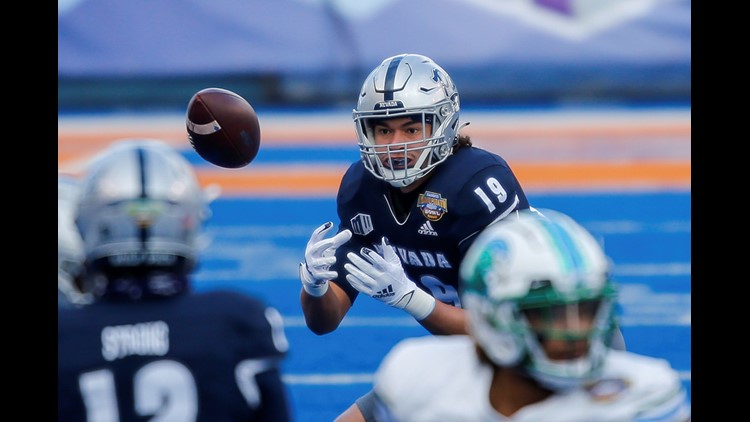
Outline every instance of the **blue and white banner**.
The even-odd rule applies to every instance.
[[[510,90],[532,85],[545,90],[570,84],[594,89],[603,84],[624,83],[628,86],[671,84],[689,87],[691,63],[691,0],[356,0],[58,0],[58,73],[60,77],[134,77],[229,74],[322,75],[353,75],[357,81],[387,56],[407,52],[429,55],[453,75],[464,91],[480,91],[488,85]]]

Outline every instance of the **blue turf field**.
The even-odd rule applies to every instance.
[[[311,193],[294,184],[299,181],[290,177],[273,186],[297,189],[280,193],[269,190],[273,198],[252,193],[255,181],[285,176],[287,172],[319,172],[336,176],[359,157],[350,137],[350,111],[328,115],[263,115],[264,141],[261,154],[247,170],[226,171],[212,167],[191,150],[184,138],[184,113],[150,116],[72,116],[58,118],[58,172],[78,172],[89,157],[115,139],[134,136],[169,139],[199,171],[226,185],[239,184],[243,189],[213,202],[214,216],[207,229],[212,241],[203,254],[202,265],[195,277],[197,291],[228,287],[256,295],[280,310],[284,317],[291,350],[283,367],[296,422],[331,421],[371,387],[372,373],[390,348],[405,337],[429,334],[409,316],[362,295],[337,331],[321,337],[313,334],[305,327],[300,307],[297,268],[310,234],[319,224],[336,218],[334,185]],[[679,372],[690,394],[691,384],[691,209],[690,181],[683,173],[690,164],[690,109],[623,109],[600,111],[521,113],[517,110],[471,115],[477,129],[474,140],[500,152],[518,172],[525,167],[528,178],[519,176],[533,207],[558,209],[577,219],[603,242],[606,251],[616,265],[614,275],[621,286],[621,324],[629,350],[668,359]],[[532,183],[541,167],[528,168],[529,164],[567,164],[568,177],[580,167],[583,177],[565,179],[563,174],[553,173]],[[600,166],[595,174],[585,173],[597,162]],[[567,180],[562,189],[555,183],[559,178]]]
[[[392,346],[404,337],[426,335],[426,331],[403,312],[392,309],[372,299],[360,296],[341,327],[336,332],[323,336],[315,336],[305,327],[299,303],[300,286],[297,276],[297,264],[302,258],[305,245],[310,234],[319,224],[336,218],[334,199],[218,199],[213,205],[214,217],[207,229],[213,240],[204,254],[202,267],[196,275],[196,290],[223,288],[238,289],[258,296],[279,309],[285,319],[291,349],[284,367],[296,421],[330,421],[370,388],[373,373],[382,358]],[[571,215],[597,236],[616,265],[614,275],[621,285],[621,322],[629,351],[667,358],[680,373],[689,393],[691,385],[691,197],[688,191],[664,193],[528,194],[531,204],[538,208],[553,208]]]

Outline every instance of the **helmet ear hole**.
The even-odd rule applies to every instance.
[[[480,299],[470,295],[463,298],[466,300],[465,307],[468,311],[470,320],[469,331],[473,337],[482,347],[486,355],[497,365],[506,367],[515,366],[521,362],[525,356],[526,350],[524,342],[521,336],[514,335],[512,331],[498,330],[487,322],[494,318],[489,316],[485,312],[493,312],[489,309],[479,310],[479,308],[484,307]],[[504,312],[513,312],[510,308]],[[506,308],[511,305],[506,302]]]

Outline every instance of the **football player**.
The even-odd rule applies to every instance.
[[[329,221],[314,230],[299,269],[302,283],[301,302],[308,328],[319,335],[335,330],[361,292],[409,313],[433,334],[465,333],[465,316],[460,304],[457,286],[457,270],[462,256],[478,232],[486,226],[529,206],[526,196],[510,167],[500,156],[472,146],[469,136],[460,135],[460,109],[458,92],[450,76],[432,60],[422,55],[404,54],[385,59],[364,81],[353,116],[361,158],[349,167],[342,179],[337,196],[338,234],[325,238],[335,225]]]
[[[469,335],[419,337],[403,340],[395,346],[383,361],[375,376],[375,421],[519,421],[594,422],[623,421],[688,421],[691,417],[690,404],[677,372],[665,360],[614,349],[609,345],[615,325],[615,286],[609,275],[609,260],[591,234],[568,216],[549,210],[541,210],[544,216],[527,211],[487,228],[472,245],[460,267],[462,303],[468,315]]]
[[[326,237],[334,227],[333,222],[326,222],[314,231],[307,245],[299,271],[302,287],[300,300],[307,326],[315,333],[321,335],[335,330],[361,293],[408,313],[433,334],[465,334],[465,314],[460,303],[457,271],[464,253],[483,228],[529,207],[527,197],[508,163],[498,155],[473,146],[469,137],[461,134],[460,107],[459,93],[452,79],[444,69],[425,55],[403,54],[385,59],[364,80],[353,115],[361,159],[350,166],[343,177],[337,195],[338,227],[334,236]],[[357,401],[339,420],[369,420],[369,394]]]
[[[117,142],[95,158],[87,172],[75,220],[82,237],[86,266],[84,287],[96,299],[89,306],[58,310],[58,420],[121,421],[152,420],[209,421],[291,421],[287,391],[281,379],[280,362],[286,355],[288,345],[280,313],[257,299],[235,291],[192,292],[190,277],[198,262],[200,249],[204,243],[203,226],[210,214],[208,193],[200,188],[195,173],[185,158],[162,141],[133,139]]]

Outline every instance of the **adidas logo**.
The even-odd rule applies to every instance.
[[[392,285],[389,285],[387,288],[377,292],[372,297],[377,299],[380,298],[390,297],[395,295],[394,291],[393,290]]]
[[[430,222],[431,221],[427,221],[419,228],[418,233],[423,235],[438,236],[437,232],[434,230]]]

